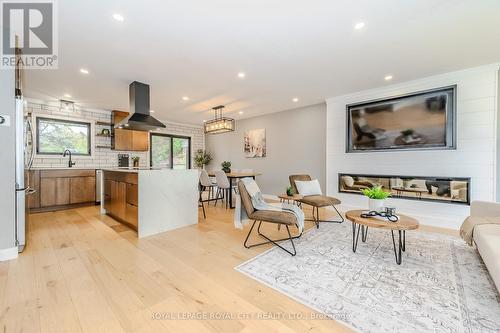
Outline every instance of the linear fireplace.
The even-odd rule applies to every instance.
[[[386,191],[390,192],[392,198],[441,202],[459,204],[470,205],[470,189],[471,179],[462,177],[432,177],[397,175],[372,175],[360,174],[338,173],[338,180],[339,192],[355,194],[362,194],[362,189],[380,185]]]

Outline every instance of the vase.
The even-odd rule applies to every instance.
[[[226,173],[231,173],[231,169],[229,168],[223,168],[222,170]]]
[[[133,166],[134,168],[138,168],[139,166],[139,160],[134,160],[133,162]]]
[[[374,211],[379,212],[383,211],[384,207],[385,200],[383,199],[373,199],[369,198],[369,211]]]

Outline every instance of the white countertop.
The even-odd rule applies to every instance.
[[[136,173],[139,171],[162,170],[171,170],[169,169],[154,168],[148,167],[141,167],[137,168],[131,167],[116,167],[114,168],[103,168],[100,170],[106,171],[129,172]]]
[[[65,167],[57,167],[53,168],[47,167],[33,167],[29,169],[32,170],[71,170],[95,170],[100,168],[88,167],[71,167],[73,168]]]

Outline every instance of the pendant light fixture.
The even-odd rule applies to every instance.
[[[235,130],[235,121],[233,118],[223,117],[223,111],[224,105],[220,105],[212,108],[214,111],[214,119],[204,122],[204,130],[205,134],[218,134],[222,133],[231,132]]]

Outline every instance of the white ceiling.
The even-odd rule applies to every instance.
[[[60,99],[68,92],[76,103],[85,107],[128,110],[128,84],[135,80],[151,84],[151,108],[156,111],[155,116],[164,120],[199,124],[213,116],[209,108],[221,104],[226,105],[226,114],[238,119],[322,102],[328,97],[478,65],[500,61],[500,0],[358,0],[329,1],[267,0],[193,0],[179,1],[151,0],[59,0],[59,70],[33,70],[26,73],[25,95],[29,97]],[[118,12],[126,19],[119,23],[111,17]],[[366,25],[360,31],[352,27],[362,20]],[[390,83],[383,80],[388,73],[395,76]],[[246,79],[239,79],[236,74],[241,71],[246,73]],[[79,68],[89,69],[89,75],[80,74]],[[183,101],[181,96],[189,96],[190,101]],[[291,101],[294,97],[300,98],[296,104]]]

